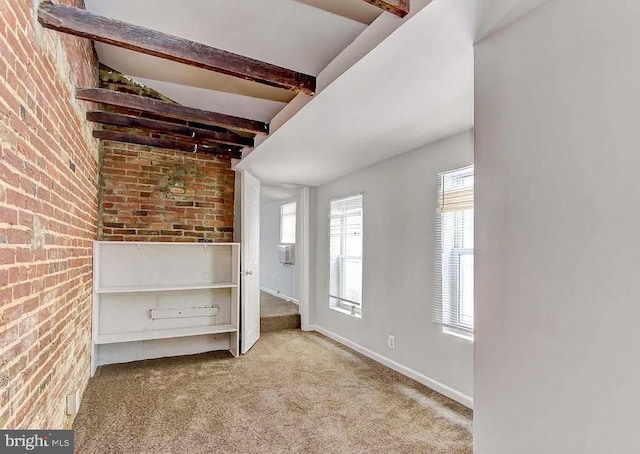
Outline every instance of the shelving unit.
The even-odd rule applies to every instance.
[[[192,290],[212,289],[219,288],[237,288],[237,284],[230,283],[208,284],[200,284],[177,286],[168,286],[164,285],[143,287],[124,287],[102,288],[96,289],[96,293],[102,294],[115,293],[131,293],[148,292],[169,291]]]
[[[228,243],[94,242],[94,286],[92,376],[100,365],[169,356],[191,354],[215,350],[228,350],[236,357],[239,351],[239,243]]]

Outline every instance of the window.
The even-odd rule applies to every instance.
[[[295,244],[296,240],[296,202],[281,204],[280,229],[280,244]]]
[[[330,307],[357,317],[361,317],[362,301],[362,259],[363,209],[363,195],[360,194],[330,201],[329,228],[329,299]]]
[[[433,316],[435,322],[442,325],[444,332],[472,339],[474,325],[474,168],[472,166],[439,174],[438,211],[436,218],[437,246],[436,280]]]

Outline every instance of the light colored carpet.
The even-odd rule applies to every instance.
[[[155,454],[270,453],[385,453],[465,454],[472,452],[472,411],[318,334],[288,330],[264,335],[248,354],[236,359],[222,352],[101,367],[89,383],[75,426],[76,453],[151,453]]]
[[[300,328],[300,318],[298,305],[265,292],[261,291],[260,297],[261,323],[261,332],[264,333],[289,329],[295,329]]]
[[[284,315],[298,314],[298,305],[265,292],[261,290],[260,295],[260,302],[261,318]]]

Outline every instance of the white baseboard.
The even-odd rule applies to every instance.
[[[299,305],[299,300],[293,298],[282,293],[278,293],[277,291],[274,291],[265,287],[260,287],[260,290],[265,292],[276,297],[287,300],[295,304]]]
[[[399,373],[417,381],[422,384],[445,396],[450,398],[473,410],[473,399],[470,397],[452,388],[398,363],[368,349],[339,335],[325,329],[317,325],[310,325],[309,329],[315,331],[328,337],[394,370]]]

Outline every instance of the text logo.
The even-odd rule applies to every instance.
[[[73,454],[73,445],[74,439],[72,430],[53,430],[49,431],[43,430],[8,430],[0,431],[0,452],[8,454],[28,453],[35,454]]]

